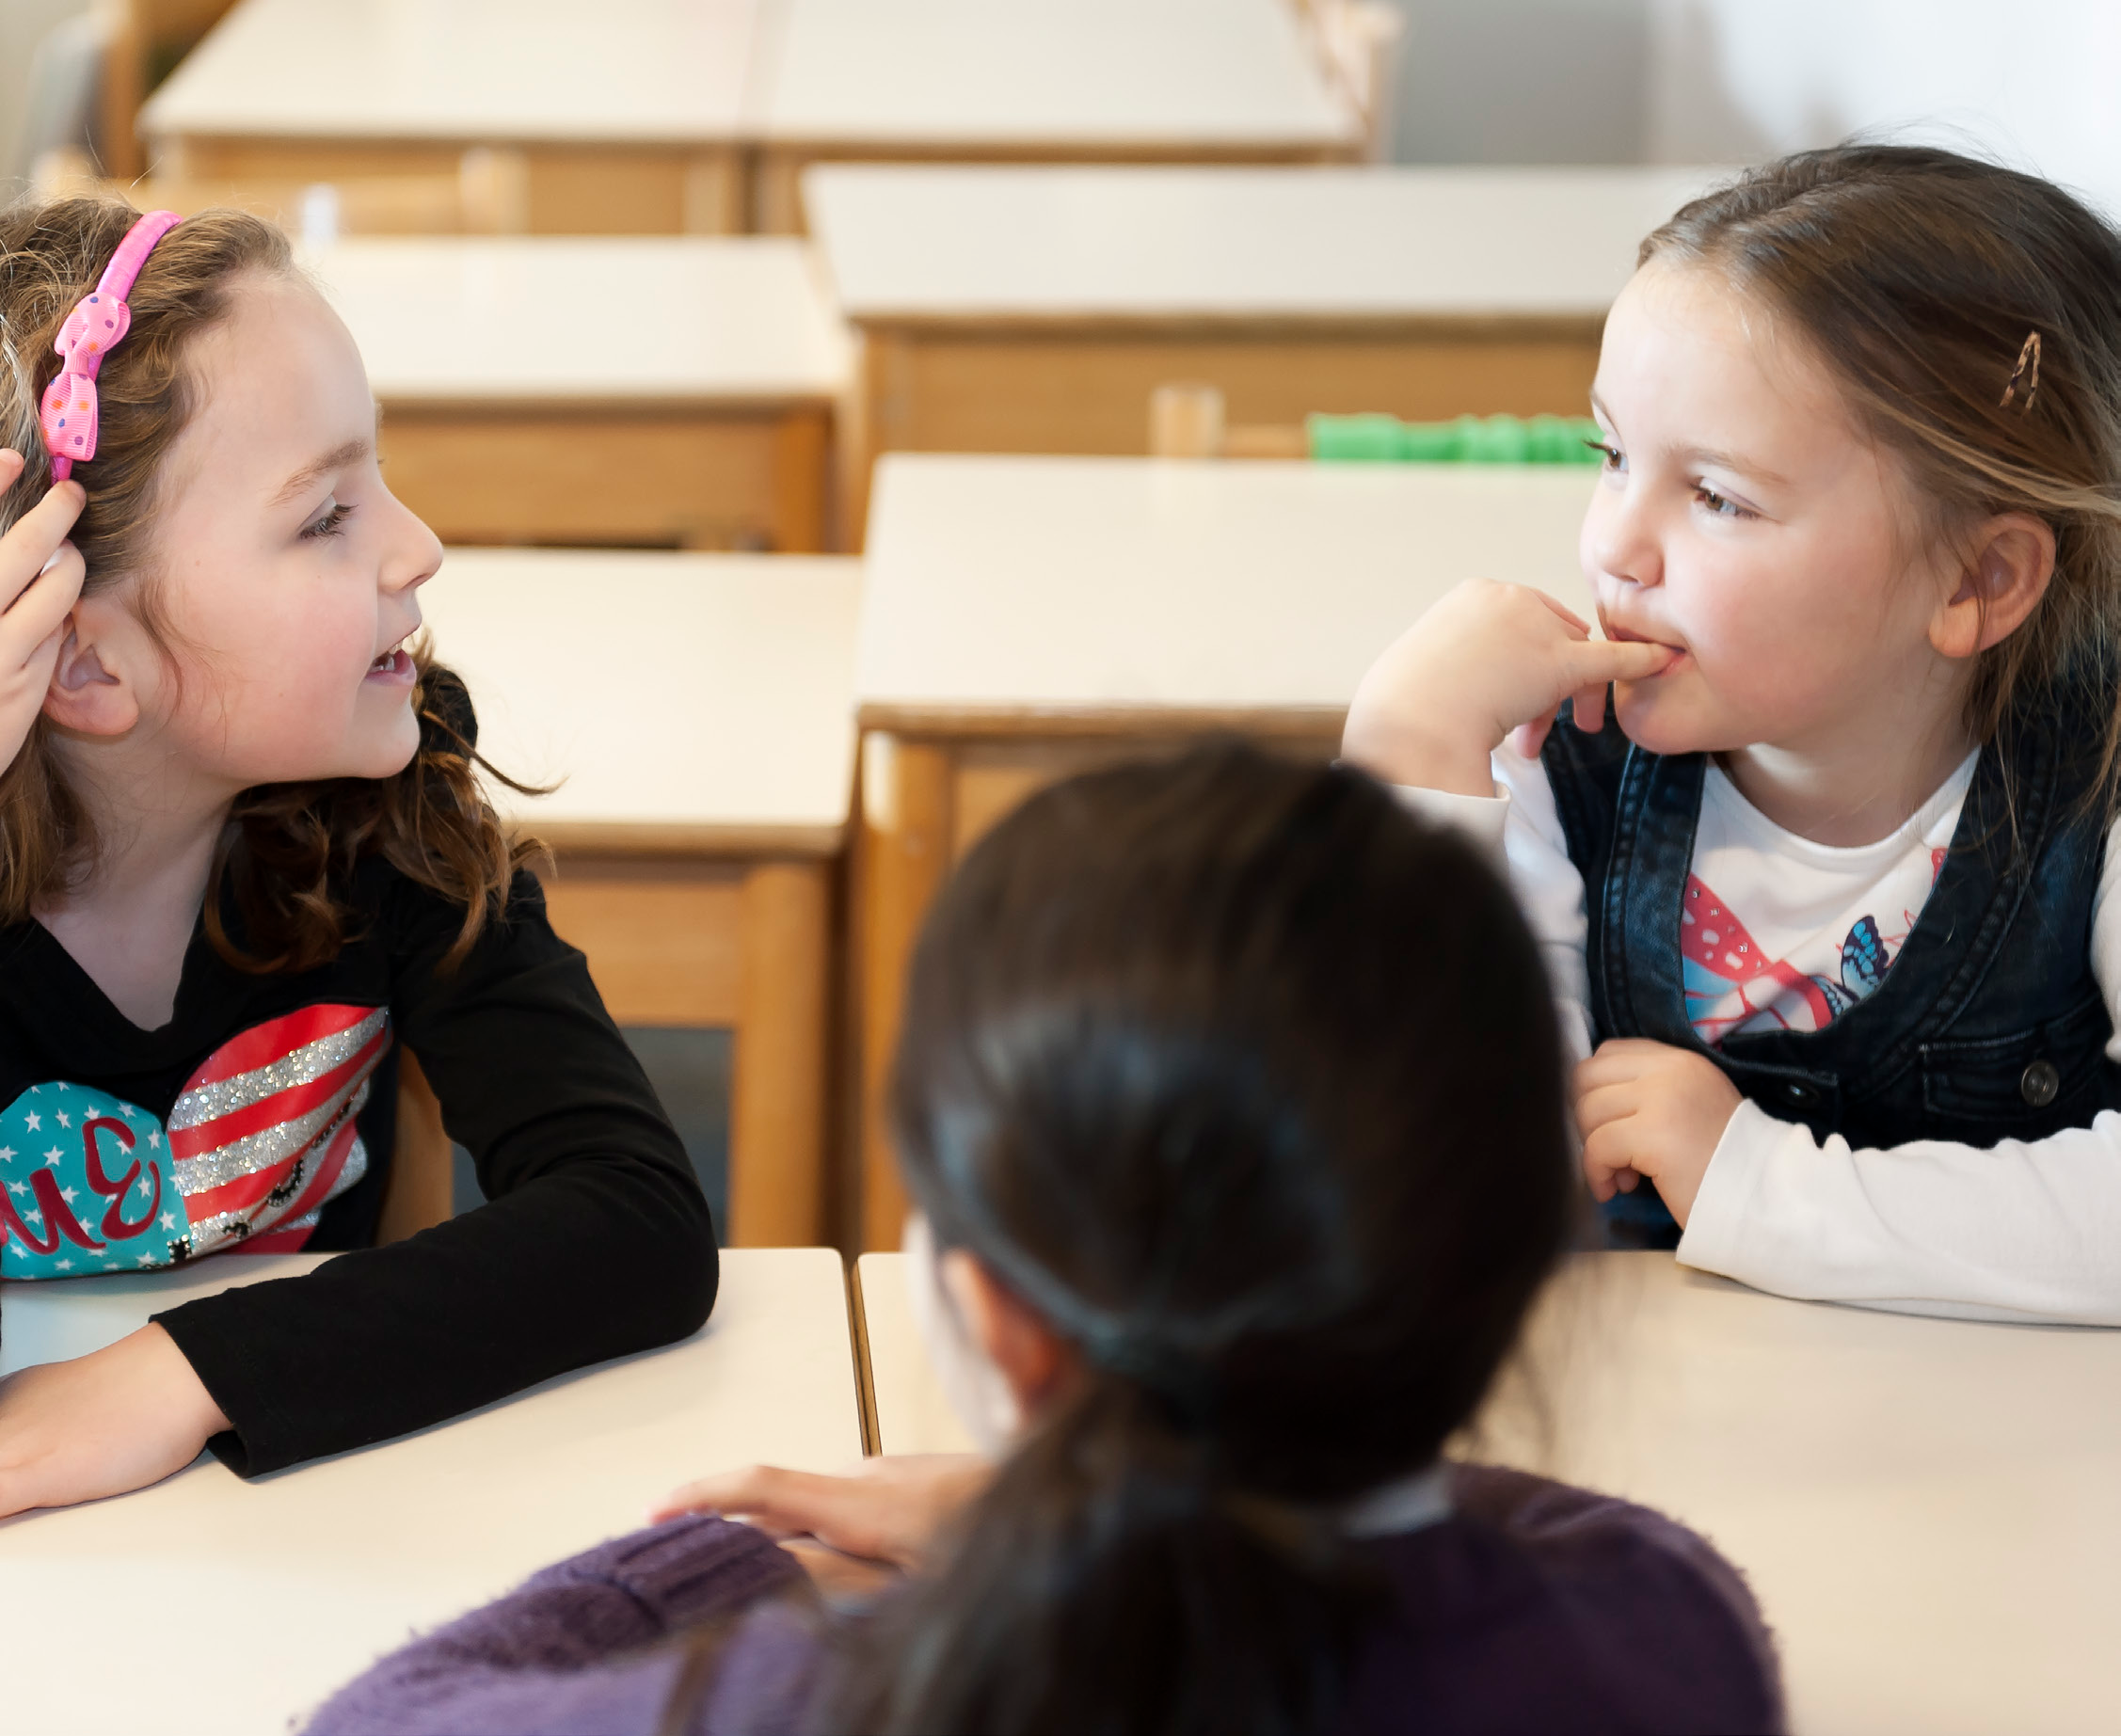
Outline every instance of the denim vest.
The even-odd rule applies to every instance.
[[[1906,942],[1876,988],[1824,1029],[1746,1031],[1707,1047],[1686,1019],[1679,935],[1708,757],[1699,754],[1659,756],[1634,747],[1612,723],[1595,735],[1578,732],[1566,707],[1542,753],[1570,852],[1586,885],[1589,1003],[1594,1041],[1638,1036],[1703,1053],[1768,1114],[1870,1148],[1931,1138],[1985,1148],[2088,1124],[2100,1109],[2121,1108],[2121,1068],[2104,1055],[2113,1026],[2089,964],[2092,910],[2103,859],[2106,824],[2081,802],[2096,777],[2101,707],[2054,703],[2017,714],[2002,741],[1982,751],[1944,866]],[[1674,1247],[1680,1233],[1647,1182],[1604,1210],[1608,1245]]]

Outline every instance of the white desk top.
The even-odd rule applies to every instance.
[[[846,146],[1331,149],[1357,145],[1360,124],[1331,89],[1299,33],[1287,0],[787,0],[762,14],[758,131],[763,140]]]
[[[406,1637],[502,1592],[542,1565],[642,1523],[648,1504],[696,1474],[759,1460],[829,1472],[860,1457],[860,1432],[841,1267],[832,1250],[726,1250],[720,1298],[708,1328],[678,1346],[608,1363],[416,1436],[244,1484],[210,1458],[133,1496],[0,1522],[0,1633],[6,1634],[8,1728],[23,1732],[199,1732],[203,1736],[281,1736],[292,1719]],[[82,1293],[112,1281],[133,1286],[134,1326],[165,1303],[146,1279],[77,1281]],[[9,1285],[1,1310],[9,1330],[20,1292],[58,1286]],[[199,1283],[220,1260],[160,1278]]]
[[[522,782],[566,780],[551,796],[526,800],[496,788],[504,811],[563,844],[569,834],[607,828],[658,830],[742,847],[747,833],[828,851],[837,847],[849,811],[853,755],[852,674],[862,580],[859,561],[839,557],[456,549],[419,597],[439,658],[467,679],[480,720],[480,752]]]
[[[1665,1255],[1601,1255],[1550,1298],[1534,1369],[1552,1418],[1554,1454],[1537,1447],[1539,1425],[1504,1399],[1492,1413],[1491,1455],[1644,1501],[1701,1530],[1745,1571],[1778,1639],[1796,1730],[1821,1736],[2067,1735],[2121,1725],[2121,1682],[2111,1664],[2121,1591],[2113,1565],[2121,1511],[2121,1333],[1920,1319],[1778,1299],[1684,1270]],[[882,1450],[889,1452],[968,1450],[917,1341],[899,1254],[865,1254],[859,1266]]]
[[[888,723],[888,712],[943,713],[970,725],[1045,712],[1325,710],[1345,708],[1368,663],[1447,587],[1477,575],[1541,585],[1583,613],[1591,604],[1575,558],[1578,529],[1597,474],[1594,470],[1446,466],[1372,466],[1064,457],[965,457],[892,454],[879,461],[868,541],[869,583],[855,681],[865,721]]]
[[[857,322],[975,319],[1153,321],[1218,319],[1351,321],[1502,317],[1601,318],[1634,270],[1638,242],[1718,175],[1711,170],[1646,168],[1113,167],[823,165],[804,173],[806,211],[846,314]]]
[[[153,138],[192,135],[491,141],[726,142],[740,135],[753,72],[756,0],[602,0],[589,7],[567,0],[243,0],[144,105],[140,130]]]
[[[779,238],[481,238],[351,239],[306,258],[358,341],[376,396],[385,403],[566,401],[750,404],[829,399],[846,388],[850,367],[848,337],[821,287],[813,257],[803,243]]]

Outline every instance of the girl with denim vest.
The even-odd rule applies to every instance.
[[[1379,660],[1349,711],[1345,753],[1497,842],[1543,946],[1577,1052],[1572,1095],[1587,1176],[1615,1244],[1675,1246],[1682,1262],[1784,1294],[1944,1314],[2121,1324],[2121,909],[2112,839],[2121,725],[2121,237],[2081,201],[2044,181],[1937,149],[1859,145],[1786,158],[1691,203],[1651,237],[1607,323],[1593,398],[1606,465],[1580,541],[1603,637],[1537,592],[1476,582],[1454,591]]]

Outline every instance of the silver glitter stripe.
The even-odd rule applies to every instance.
[[[172,1167],[178,1186],[187,1200],[195,1199],[215,1188],[275,1166],[327,1140],[350,1109],[348,1097],[337,1095],[306,1116],[274,1125],[208,1153],[176,1160]]]
[[[326,1075],[351,1059],[388,1024],[388,1010],[379,1008],[354,1026],[311,1043],[268,1064],[211,1084],[196,1087],[181,1094],[166,1124],[172,1131],[184,1130],[249,1106],[279,1092]]]
[[[356,1133],[342,1169],[322,1201],[298,1219],[279,1220],[258,1219],[254,1225],[254,1234],[277,1233],[314,1224],[324,1206],[359,1182],[366,1172],[368,1161],[364,1143]]]

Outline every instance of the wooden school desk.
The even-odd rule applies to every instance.
[[[822,1237],[835,872],[846,828],[853,778],[852,671],[861,571],[848,559],[459,550],[420,596],[438,657],[465,676],[480,717],[480,752],[521,782],[563,781],[551,794],[529,800],[495,789],[506,816],[553,847],[558,868],[546,884],[555,930],[584,951],[604,1001],[620,1024],[733,1028],[729,1236],[737,1243],[773,1245]]]
[[[832,1472],[859,1457],[862,1445],[841,1263],[831,1249],[726,1250],[719,1298],[708,1327],[681,1344],[599,1365],[411,1437],[244,1483],[208,1457],[152,1489],[75,1508],[40,1511],[0,1523],[0,1631],[5,1636],[8,1730],[130,1736],[147,1729],[203,1736],[278,1736],[346,1680],[407,1639],[508,1589],[544,1564],[642,1524],[650,1503],[703,1473],[762,1460]],[[8,1285],[0,1296],[0,1368],[79,1353],[114,1340],[183,1298],[311,1267],[317,1257],[232,1254],[161,1274]]]
[[[1799,1735],[2063,1736],[2121,1725],[2121,1682],[2110,1664],[2121,1590],[2112,1568],[2121,1526],[2121,1333],[1921,1319],[1772,1298],[1646,1253],[1592,1255],[1548,1298],[1529,1367],[1550,1410],[1546,1444],[1517,1387],[1491,1407],[1485,1455],[1643,1501],[1699,1529],[1744,1570],[1775,1633]],[[870,1252],[858,1262],[865,1370],[881,1452],[969,1451],[921,1346],[908,1300],[903,1255]]]
[[[783,0],[761,10],[755,224],[769,232],[802,229],[799,174],[807,163],[831,158],[1157,162],[1320,162],[1355,160],[1365,148],[1362,120],[1331,82],[1284,0]]]
[[[242,0],[140,110],[149,160],[161,173],[194,182],[335,182],[350,178],[454,173],[467,146],[504,151],[516,168],[522,206],[515,227],[540,233],[717,233],[744,228],[741,134],[754,52],[757,0],[611,0],[586,7],[565,0]]]
[[[1179,744],[1208,731],[1236,730],[1323,759],[1336,752],[1344,709],[1368,663],[1447,587],[1477,575],[1540,585],[1587,613],[1591,604],[1575,559],[1578,528],[1597,473],[1584,469],[1377,466],[892,454],[879,464],[856,681],[864,750],[854,925],[859,1059],[865,1089],[860,1137],[863,1246],[897,1246],[903,1199],[874,1110],[895,1037],[904,965],[925,905],[958,853],[1030,789],[1082,766]]]
[[[1633,271],[1638,241],[1705,183],[1703,169],[919,167],[846,165],[816,168],[804,178],[809,216],[841,309],[861,340],[855,401],[843,435],[853,526],[869,454],[894,451],[1146,454],[1150,392],[1164,383],[1197,380],[1221,388],[1235,423],[1297,423],[1309,412],[1388,411],[1415,421],[1492,412],[1585,414],[1606,309]]]
[[[824,548],[833,403],[848,377],[847,344],[800,244],[768,238],[407,238],[342,241],[311,260],[359,342],[383,415],[382,439],[391,487],[447,541],[624,545],[815,551]]]

